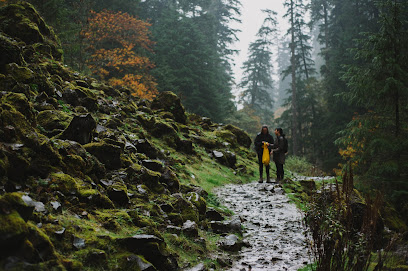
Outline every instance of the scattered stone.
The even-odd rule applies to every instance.
[[[62,206],[61,203],[60,203],[57,201],[54,201],[50,202],[51,205],[54,210],[58,212],[61,211],[62,207],[61,209]]]
[[[226,251],[234,252],[238,252],[242,247],[243,245],[243,243],[239,241],[239,239],[236,235],[232,234],[230,234],[219,242],[219,244],[220,248]]]
[[[202,263],[199,264],[191,268],[183,270],[186,271],[206,271],[208,270],[204,264]]]
[[[153,171],[159,172],[163,172],[162,171],[164,167],[162,163],[156,160],[143,160],[142,163],[143,166]]]
[[[197,223],[193,221],[187,220],[183,225],[182,230],[185,235],[191,237],[198,237],[198,228]]]
[[[213,208],[208,208],[207,212],[206,213],[206,218],[210,221],[220,221],[224,220],[224,216],[219,212]]]
[[[152,264],[145,260],[140,257],[141,256],[135,255],[131,255],[126,258],[126,259],[128,263],[130,263],[133,268],[132,269],[132,270],[149,271],[157,271],[157,270]]]
[[[35,208],[33,209],[37,212],[44,212],[46,211],[45,206],[42,202],[35,201],[30,197],[26,195],[23,195],[21,198],[27,206],[30,206]]]
[[[85,240],[81,238],[74,236],[73,242],[73,246],[77,249],[79,250],[85,248],[86,244],[85,245]]]

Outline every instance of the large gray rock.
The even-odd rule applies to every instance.
[[[212,230],[217,233],[222,233],[237,232],[241,232],[242,230],[242,225],[239,216],[233,216],[231,220],[225,221],[211,221],[210,225]]]
[[[219,247],[224,250],[227,251],[234,252],[238,252],[243,246],[243,244],[236,235],[232,234],[230,234],[219,242]]]
[[[183,225],[182,230],[185,235],[191,237],[198,237],[198,228],[197,223],[193,221],[187,220]]]

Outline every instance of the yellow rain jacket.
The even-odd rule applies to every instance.
[[[269,165],[270,161],[270,153],[268,147],[269,146],[265,143],[263,143],[263,148],[262,163],[265,165]]]

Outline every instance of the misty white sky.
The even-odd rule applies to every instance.
[[[235,82],[239,83],[242,76],[241,66],[247,57],[248,48],[249,44],[255,40],[256,36],[255,36],[265,17],[261,10],[264,9],[270,9],[276,11],[278,14],[278,18],[281,34],[284,34],[288,26],[287,20],[282,18],[285,12],[283,5],[284,0],[241,0],[242,5],[241,16],[242,24],[233,24],[232,27],[243,30],[238,34],[239,42],[236,42],[232,47],[240,51],[238,55],[234,56],[235,65],[233,69],[235,76]],[[237,91],[235,90],[235,96]]]

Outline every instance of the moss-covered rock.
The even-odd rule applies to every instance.
[[[229,143],[234,146],[237,146],[237,137],[231,131],[227,130],[217,130],[215,133],[215,134],[221,141]]]
[[[174,120],[181,123],[186,123],[187,117],[185,113],[185,110],[181,103],[180,99],[177,95],[172,92],[167,91],[159,94],[153,101],[151,105],[151,108],[155,110],[159,110],[161,109],[165,111],[169,112],[174,116]]]
[[[241,129],[233,125],[229,124],[222,128],[231,132],[236,136],[237,142],[240,146],[242,146],[246,148],[249,148],[252,142],[251,138],[249,137],[248,133],[247,133]]]
[[[27,44],[42,43],[36,47],[40,46],[48,48],[50,52],[48,56],[58,61],[62,61],[62,51],[60,43],[53,31],[44,21],[39,15],[32,5],[26,2],[20,2],[17,4],[13,4],[0,8],[0,29],[5,33],[21,40]],[[41,53],[45,54],[49,53],[46,50],[41,50]]]
[[[90,143],[83,146],[85,149],[87,151],[96,157],[97,157],[100,162],[104,164],[106,168],[111,169],[117,169],[121,167],[122,165],[121,160],[121,156],[122,150],[120,147],[110,144],[103,142],[99,142],[95,143]]]
[[[207,207],[206,200],[197,193],[195,192],[191,192],[187,194],[187,200],[191,202],[197,209],[199,213],[199,216],[200,220],[204,220],[206,215],[207,209]]]
[[[0,59],[0,73],[6,74],[6,65],[10,63],[15,63],[18,65],[23,65],[26,63],[25,62],[22,55],[22,51],[20,47],[18,45],[17,41],[16,41],[3,33],[0,32],[0,51],[2,52],[2,56]]]
[[[69,124],[71,119],[70,115],[62,111],[56,110],[46,110],[41,112],[40,112],[37,117],[37,121],[38,125],[39,125],[47,131],[57,133],[60,131],[65,129]],[[57,132],[54,131],[57,130]]]

